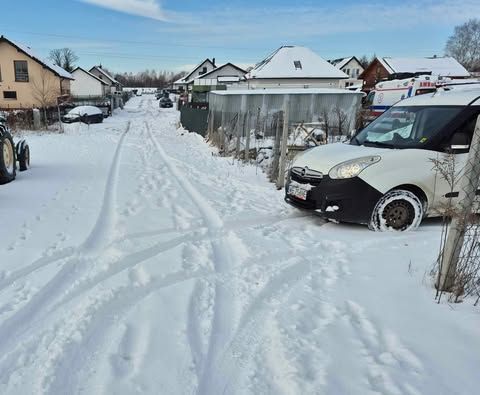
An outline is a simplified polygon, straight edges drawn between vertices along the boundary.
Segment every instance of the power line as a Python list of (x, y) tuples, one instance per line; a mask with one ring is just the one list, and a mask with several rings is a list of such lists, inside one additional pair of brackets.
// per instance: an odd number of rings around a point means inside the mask
[[(177, 47), (186, 48), (209, 49), (244, 51), (251, 51), (256, 49), (260, 51), (266, 50), (265, 48), (261, 48), (226, 46), (205, 45), (199, 44), (172, 43), (158, 42), (154, 41), (136, 40), (106, 39), (95, 37), (68, 35), (57, 34), (15, 30), (5, 29), (12, 33), (29, 35), (43, 37), (51, 37), (76, 40), (97, 40), (103, 42), (140, 45), (147, 45), (163, 47), (170, 47), (174, 48)], [(333, 48), (324, 48), (313, 46), (312, 48), (319, 52), (324, 52), (340, 54), (355, 52), (347, 49), (339, 49), (338, 46)], [(444, 52), (441, 50), (434, 50), (430, 49), (410, 49), (409, 52), (428, 54)]]
[(107, 42), (139, 45), (140, 44), (157, 46), (168, 47), (202, 48), (209, 48), (214, 49), (250, 51), (253, 48), (246, 48), (227, 46), (219, 46), (175, 43), (167, 44), (163, 42), (145, 41), (130, 40), (110, 39), (106, 39), (95, 37), (64, 35), (59, 34), (45, 33), (22, 31), (6, 29), (6, 31), (13, 33), (30, 35), (44, 37), (51, 37), (68, 39), (81, 40), (99, 40), (103, 42)]

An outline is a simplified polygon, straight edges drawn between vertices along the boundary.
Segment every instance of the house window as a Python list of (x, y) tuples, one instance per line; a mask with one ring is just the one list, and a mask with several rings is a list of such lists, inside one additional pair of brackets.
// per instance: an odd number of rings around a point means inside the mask
[(299, 60), (295, 61), (294, 60), (294, 65), (296, 70), (300, 69), (301, 71), (302, 67), (301, 61), (297, 61)]
[(18, 82), (28, 82), (29, 80), (28, 69), (28, 65), (27, 61), (14, 61), (15, 77), (15, 81)]
[(206, 73), (207, 73), (207, 67), (205, 67), (207, 66), (203, 67), (201, 72), (198, 74), (202, 75)]
[(17, 99), (17, 92), (15, 91), (4, 91), (3, 94), (4, 99), (8, 99), (15, 100)]
[(346, 69), (346, 74), (350, 76), (350, 69)]

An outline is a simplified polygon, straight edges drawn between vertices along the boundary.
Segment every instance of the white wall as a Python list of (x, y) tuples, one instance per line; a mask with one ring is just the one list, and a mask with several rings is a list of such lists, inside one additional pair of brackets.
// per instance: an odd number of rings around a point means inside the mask
[(79, 69), (73, 72), (74, 81), (71, 81), (71, 96), (104, 96), (104, 86), (102, 83), (83, 71)]
[(253, 89), (272, 88), (339, 88), (344, 86), (343, 80), (337, 79), (302, 79), (251, 79), (246, 81), (243, 86), (247, 85), (248, 87)]
[(233, 76), (242, 77), (246, 74), (235, 68), (230, 65), (227, 65), (219, 70), (217, 69), (207, 76), (208, 79), (215, 79), (215, 81), (218, 77), (229, 76)]
[(214, 68), (210, 62), (205, 61), (199, 68), (199, 69), (194, 72), (189, 78), (190, 79), (192, 79), (198, 76), (203, 75), (204, 68), (206, 68), (206, 72), (209, 72), (214, 69)]
[(344, 66), (340, 69), (344, 72), (351, 78), (354, 79), (358, 79), (358, 77), (364, 70), (362, 66), (360, 64), (355, 58), (353, 58)]
[(365, 70), (355, 58), (353, 58), (344, 66), (340, 69), (344, 72), (350, 77), (349, 79), (344, 81), (343, 86), (344, 87), (346, 87), (355, 85), (363, 85), (363, 80), (358, 79), (358, 76)]

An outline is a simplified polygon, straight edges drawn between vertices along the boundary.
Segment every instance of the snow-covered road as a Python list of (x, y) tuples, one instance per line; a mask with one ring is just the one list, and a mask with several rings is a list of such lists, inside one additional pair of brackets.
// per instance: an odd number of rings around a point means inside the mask
[(269, 184), (260, 170), (214, 154), (200, 136), (177, 131), (178, 111), (159, 109), (152, 96), (134, 97), (123, 110), (100, 125), (69, 124), (65, 134), (28, 135), (33, 156), (32, 171), (20, 174), (15, 182), (0, 188), (0, 393), (5, 394), (278, 394), (478, 394), (480, 355), (480, 312), (469, 302), (459, 305), (435, 305), (429, 271), (435, 259), (440, 239), (439, 222), (428, 222), (416, 232), (400, 234), (372, 233), (364, 227), (330, 224), (285, 205), (282, 193)]

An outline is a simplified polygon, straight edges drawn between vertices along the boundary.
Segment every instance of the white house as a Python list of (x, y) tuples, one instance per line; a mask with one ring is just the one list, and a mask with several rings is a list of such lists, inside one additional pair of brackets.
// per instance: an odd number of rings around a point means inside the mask
[(331, 60), (328, 61), (350, 77), (345, 81), (345, 87), (351, 87), (356, 86), (362, 88), (363, 81), (358, 77), (364, 72), (364, 68), (359, 61), (354, 55), (350, 57), (342, 58)]
[(93, 74), (87, 71), (80, 67), (77, 67), (72, 73), (74, 79), (71, 83), (71, 95), (75, 97), (103, 97), (106, 95), (108, 88), (108, 84)]
[(107, 91), (111, 92), (120, 91), (122, 90), (122, 86), (120, 82), (119, 82), (108, 72), (99, 65), (100, 66), (95, 66), (90, 69), (89, 72), (106, 83), (108, 87)]
[(174, 88), (179, 89), (188, 90), (188, 86), (192, 84), (194, 79), (203, 75), (211, 71), (216, 68), (215, 61), (215, 57), (211, 60), (207, 58), (199, 64), (189, 73), (185, 76), (174, 82)]
[(282, 46), (255, 66), (246, 76), (246, 84), (249, 89), (280, 88), (338, 88), (344, 86), (343, 81), (349, 78), (345, 73), (334, 66), (306, 47), (294, 46)]
[(206, 73), (192, 79), (188, 81), (189, 83), (193, 82), (195, 86), (196, 85), (208, 86), (229, 85), (237, 83), (243, 79), (247, 73), (246, 71), (239, 67), (231, 63), (227, 63), (223, 65), (215, 68)]

